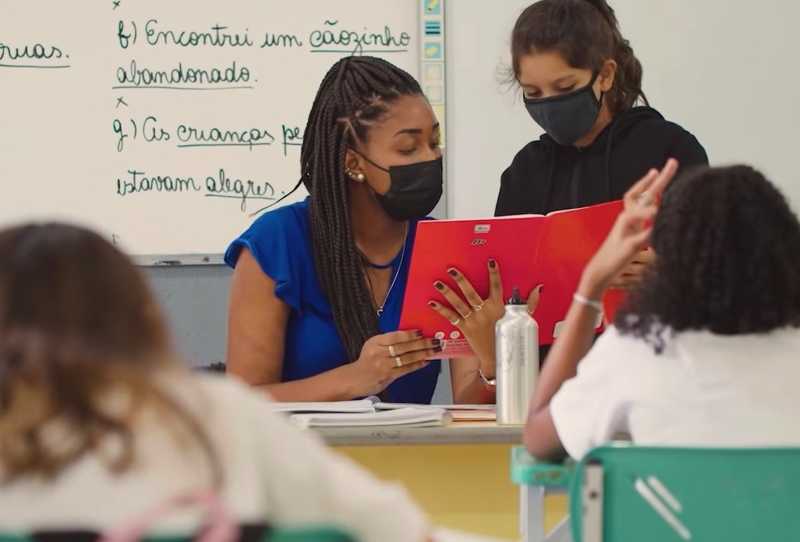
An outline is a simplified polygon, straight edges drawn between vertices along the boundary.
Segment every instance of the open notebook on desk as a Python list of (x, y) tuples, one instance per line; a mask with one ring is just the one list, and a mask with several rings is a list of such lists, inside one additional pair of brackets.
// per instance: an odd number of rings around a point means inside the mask
[[(400, 425), (418, 427), (422, 424), (431, 425), (442, 425), (449, 421), (496, 421), (495, 405), (438, 405), (391, 403), (383, 403), (376, 397), (369, 397), (361, 400), (332, 402), (272, 403), (274, 411), (290, 414), (293, 420), (307, 427), (316, 426), (369, 426)], [(447, 414), (445, 422), (441, 416), (442, 412)]]
[(333, 413), (329, 412), (305, 414), (294, 414), (290, 416), (291, 421), (303, 428), (318, 427), (383, 427), (387, 426), (402, 427), (438, 427), (448, 424), (452, 419), (450, 414), (445, 409), (431, 408), (419, 408), (410, 407), (404, 408), (363, 413)]

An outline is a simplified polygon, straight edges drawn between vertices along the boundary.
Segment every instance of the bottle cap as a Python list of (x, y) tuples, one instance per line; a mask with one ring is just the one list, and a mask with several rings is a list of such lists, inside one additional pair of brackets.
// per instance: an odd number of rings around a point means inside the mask
[(507, 305), (527, 305), (527, 302), (522, 299), (519, 288), (518, 286), (513, 287), (512, 296), (508, 301)]

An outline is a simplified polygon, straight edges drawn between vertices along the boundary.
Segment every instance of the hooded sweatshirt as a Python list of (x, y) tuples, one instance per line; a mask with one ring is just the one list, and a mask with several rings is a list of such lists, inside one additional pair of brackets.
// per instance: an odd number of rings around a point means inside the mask
[(661, 114), (649, 107), (635, 107), (617, 115), (590, 146), (582, 148), (559, 145), (547, 134), (525, 146), (516, 156), (511, 165), (503, 174), (495, 214), (501, 216), (520, 214), (545, 214), (553, 211), (587, 206), (621, 199), (629, 188), (652, 168), (661, 168), (670, 157), (680, 161), (682, 171), (697, 166), (709, 164), (707, 154), (695, 137), (678, 125), (665, 120)]

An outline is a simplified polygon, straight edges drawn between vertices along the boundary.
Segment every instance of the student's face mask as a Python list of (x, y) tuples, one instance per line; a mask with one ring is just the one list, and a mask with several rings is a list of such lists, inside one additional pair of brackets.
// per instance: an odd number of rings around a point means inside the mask
[(415, 163), (401, 166), (392, 166), (387, 169), (375, 163), (364, 155), (359, 153), (365, 160), (377, 168), (388, 173), (390, 177), (390, 190), (385, 194), (376, 194), (378, 201), (386, 213), (393, 219), (397, 221), (403, 221), (423, 218), (429, 215), (436, 206), (441, 198), (443, 191), (443, 161), (441, 157), (435, 160)]
[(568, 94), (541, 99), (524, 98), (527, 110), (536, 123), (540, 125), (557, 143), (567, 146), (573, 145), (591, 130), (599, 116), (603, 95), (598, 99), (594, 92), (593, 86), (598, 76), (597, 73), (588, 85), (578, 90)]

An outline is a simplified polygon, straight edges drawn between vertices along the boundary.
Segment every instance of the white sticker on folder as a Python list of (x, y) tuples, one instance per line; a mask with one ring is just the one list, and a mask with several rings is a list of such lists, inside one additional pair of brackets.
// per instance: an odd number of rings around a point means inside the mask
[(477, 234), (485, 234), (490, 232), (491, 228), (491, 224), (477, 224), (474, 228), (474, 233)]

